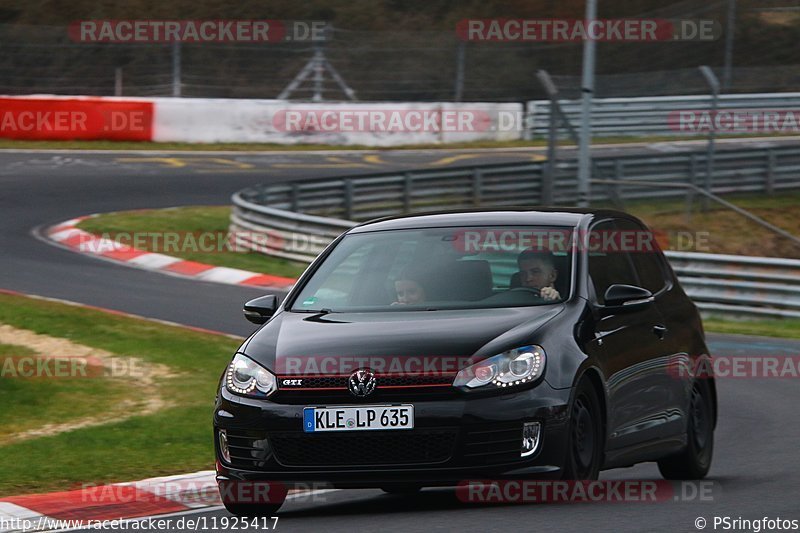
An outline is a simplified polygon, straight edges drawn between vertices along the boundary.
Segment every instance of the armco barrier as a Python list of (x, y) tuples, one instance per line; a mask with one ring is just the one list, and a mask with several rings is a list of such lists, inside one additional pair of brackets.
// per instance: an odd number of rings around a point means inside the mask
[[(682, 110), (707, 111), (711, 110), (711, 98), (707, 95), (692, 96), (637, 97), (594, 99), (592, 103), (591, 119), (593, 136), (679, 136), (697, 134), (708, 135), (705, 131), (693, 132), (688, 130), (682, 131), (674, 126), (672, 114)], [(765, 111), (772, 110), (800, 112), (800, 93), (765, 93), (761, 94), (720, 94), (718, 106), (720, 111), (753, 110)], [(525, 138), (546, 138), (549, 126), (550, 103), (547, 99), (527, 102), (527, 118), (528, 130)], [(558, 100), (562, 110), (573, 125), (580, 124), (581, 100)], [(566, 131), (562, 124), (560, 131), (566, 137)]]
[[(337, 236), (357, 223), (342, 218), (364, 220), (380, 216), (439, 209), (496, 205), (537, 205), (540, 176), (538, 163), (514, 163), (432, 171), (427, 170), (257, 186), (237, 192), (232, 199), (234, 206), (231, 218), (231, 230), (241, 234), (240, 244), (260, 252), (310, 263)], [(687, 293), (703, 312), (727, 316), (800, 318), (800, 260), (678, 252), (666, 252), (667, 256)], [(749, 154), (753, 167), (762, 160)], [(792, 163), (795, 177), (800, 170), (796, 161)], [(658, 162), (652, 162), (652, 172), (657, 176)], [(800, 186), (796, 176), (792, 182), (794, 187)], [(247, 238), (254, 233), (262, 237), (255, 239)], [(745, 174), (751, 171), (743, 166)]]

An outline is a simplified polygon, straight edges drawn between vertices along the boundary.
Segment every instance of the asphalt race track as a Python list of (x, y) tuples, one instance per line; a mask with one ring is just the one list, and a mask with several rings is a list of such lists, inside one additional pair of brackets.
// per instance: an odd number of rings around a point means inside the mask
[[(183, 205), (224, 205), (234, 191), (255, 183), (374, 172), (396, 169), (540, 158), (542, 150), (524, 151), (480, 152), (475, 150), (458, 152), (423, 151), (294, 153), (197, 153), (191, 154), (0, 151), (0, 288), (65, 299), (240, 335), (253, 331), (240, 313), (243, 300), (262, 294), (262, 290), (193, 281), (134, 269), (90, 258), (52, 246), (36, 238), (35, 229), (89, 213)], [(429, 489), (414, 497), (390, 496), (376, 490), (333, 491), (288, 501), (279, 515), (278, 531), (457, 531), (512, 530), (563, 531), (590, 530), (615, 531), (697, 531), (695, 521), (699, 516), (708, 520), (707, 530), (712, 530), (714, 517), (800, 519), (800, 462), (797, 455), (800, 448), (800, 391), (796, 379), (719, 379), (720, 419), (716, 434), (715, 457), (709, 478), (712, 501), (683, 501), (525, 505), (478, 505), (461, 503), (450, 489)], [(713, 354), (760, 355), (800, 355), (800, 342), (749, 337), (708, 335)], [(602, 479), (661, 479), (654, 464), (603, 472)], [(659, 143), (645, 147), (607, 148), (611, 150), (672, 151), (670, 143)], [(229, 516), (224, 510), (208, 510), (191, 516)]]

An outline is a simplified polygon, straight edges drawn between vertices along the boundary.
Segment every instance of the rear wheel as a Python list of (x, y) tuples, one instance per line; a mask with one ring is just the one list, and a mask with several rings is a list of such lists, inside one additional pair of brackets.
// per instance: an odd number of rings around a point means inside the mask
[(568, 449), (562, 479), (579, 480), (594, 480), (598, 478), (603, 454), (604, 442), (600, 405), (596, 390), (587, 380), (582, 380), (577, 387), (571, 408), (568, 429)]
[(714, 417), (714, 409), (711, 394), (711, 390), (707, 380), (701, 379), (696, 381), (692, 389), (687, 432), (687, 446), (682, 452), (658, 461), (659, 470), (665, 479), (679, 479), (683, 480), (702, 479), (709, 471), (713, 455)]

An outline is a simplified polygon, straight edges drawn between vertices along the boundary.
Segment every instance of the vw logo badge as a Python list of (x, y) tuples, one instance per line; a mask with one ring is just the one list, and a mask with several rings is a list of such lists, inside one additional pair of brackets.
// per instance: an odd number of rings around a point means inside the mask
[(352, 373), (348, 380), (348, 389), (353, 396), (362, 398), (367, 396), (373, 392), (376, 386), (376, 379), (374, 373), (368, 369), (359, 369)]

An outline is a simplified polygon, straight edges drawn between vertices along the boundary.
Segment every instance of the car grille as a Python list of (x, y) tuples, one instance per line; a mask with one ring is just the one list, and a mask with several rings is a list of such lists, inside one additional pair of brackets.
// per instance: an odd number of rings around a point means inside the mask
[(433, 464), (445, 462), (452, 456), (457, 434), (456, 430), (416, 430), (392, 431), (384, 433), (330, 434), (272, 433), (270, 439), (277, 461), (286, 466), (365, 466), (388, 465)]
[(520, 456), (522, 433), (522, 425), (518, 422), (480, 426), (479, 428), (466, 430), (463, 451), (462, 455), (465, 463), (479, 465), (498, 464), (518, 460)]
[[(377, 385), (376, 390), (381, 389), (399, 387), (425, 387), (436, 386), (447, 387), (451, 386), (455, 376), (454, 372), (445, 374), (392, 374), (376, 375)], [(285, 376), (278, 376), (279, 387), (281, 391), (306, 391), (313, 389), (347, 390), (349, 376), (316, 376), (302, 377), (302, 386), (287, 386), (281, 384), (283, 379), (298, 379), (298, 376)]]
[(270, 457), (270, 450), (267, 439), (266, 434), (262, 432), (239, 430), (226, 430), (232, 466), (248, 469), (258, 469), (263, 468)]

